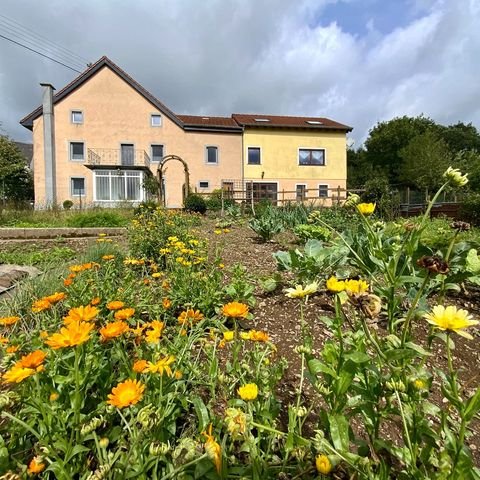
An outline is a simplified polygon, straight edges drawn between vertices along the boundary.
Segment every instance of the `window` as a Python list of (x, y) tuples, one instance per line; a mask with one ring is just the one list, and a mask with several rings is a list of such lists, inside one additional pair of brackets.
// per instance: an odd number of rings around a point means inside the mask
[(319, 198), (328, 198), (329, 196), (329, 186), (327, 185), (319, 185)]
[(207, 181), (199, 181), (199, 188), (209, 188), (209, 182)]
[(82, 142), (70, 142), (70, 160), (74, 160), (83, 161), (85, 158), (84, 147), (84, 143)]
[(143, 173), (139, 171), (133, 171), (116, 169), (118, 170), (97, 170), (94, 172), (95, 176), (95, 201), (141, 201), (145, 198), (142, 187), (143, 179)]
[(299, 165), (325, 166), (325, 149), (299, 149)]
[(297, 184), (296, 187), (296, 201), (299, 202), (306, 200), (306, 185), (304, 184)]
[(151, 147), (151, 161), (154, 162), (160, 162), (162, 159), (164, 155), (164, 146), (162, 145), (156, 145), (152, 144)]
[(248, 154), (247, 163), (250, 165), (260, 165), (261, 163), (261, 149), (258, 147), (248, 147)]
[(77, 197), (84, 196), (85, 196), (85, 178), (81, 177), (71, 177), (71, 182), (70, 186), (71, 192), (71, 196)]
[(83, 112), (81, 111), (75, 110), (71, 112), (71, 122), (75, 124), (83, 124)]
[(162, 119), (161, 115), (157, 114), (152, 114), (151, 117), (151, 126), (154, 127), (161, 127), (162, 125)]
[(277, 195), (278, 187), (276, 183), (256, 183), (246, 182), (246, 189), (247, 199), (251, 201), (252, 195), (254, 202), (262, 200), (270, 200), (275, 205), (277, 201)]
[(206, 149), (206, 160), (207, 164), (214, 164), (218, 163), (218, 147), (214, 146), (207, 146)]
[(222, 184), (222, 188), (224, 192), (224, 197), (228, 199), (233, 199), (234, 197), (234, 182), (230, 181), (223, 181)]

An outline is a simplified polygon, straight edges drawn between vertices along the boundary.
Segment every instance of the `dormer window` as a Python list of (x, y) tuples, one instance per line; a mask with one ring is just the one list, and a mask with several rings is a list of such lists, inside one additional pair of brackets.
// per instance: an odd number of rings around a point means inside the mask
[(305, 122), (308, 124), (313, 125), (322, 125), (323, 123), (324, 122), (313, 120), (309, 120)]
[(161, 127), (162, 125), (162, 118), (160, 114), (152, 114), (151, 117), (151, 126), (154, 127)]
[(266, 118), (255, 118), (254, 121), (257, 122), (270, 122), (270, 120)]
[(74, 110), (72, 111), (71, 112), (71, 123), (76, 124), (83, 124), (83, 112), (78, 110)]

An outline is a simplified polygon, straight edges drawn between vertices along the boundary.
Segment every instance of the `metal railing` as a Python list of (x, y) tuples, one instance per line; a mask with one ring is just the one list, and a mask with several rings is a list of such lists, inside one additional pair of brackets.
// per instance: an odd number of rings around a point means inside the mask
[(128, 150), (101, 148), (88, 148), (87, 164), (92, 166), (119, 167), (141, 167), (150, 168), (150, 158), (144, 150), (136, 149)]

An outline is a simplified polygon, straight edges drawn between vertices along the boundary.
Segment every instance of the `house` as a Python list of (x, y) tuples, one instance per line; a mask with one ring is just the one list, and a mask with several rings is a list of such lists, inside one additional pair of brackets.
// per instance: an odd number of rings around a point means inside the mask
[(157, 177), (157, 171), (161, 166), (163, 199), (167, 207), (182, 207), (186, 182), (199, 193), (207, 193), (216, 189), (245, 190), (247, 195), (278, 200), (281, 191), (294, 190), (294, 199), (304, 200), (307, 188), (314, 192), (313, 196), (325, 197), (325, 188), (344, 188), (346, 183), (346, 134), (352, 128), (327, 119), (234, 114), (230, 117), (179, 115), (173, 112), (107, 57), (103, 57), (55, 94), (51, 85), (43, 84), (43, 103), (19, 122), (33, 132), (33, 164), (35, 187), (35, 205), (40, 208), (69, 199), (84, 205), (117, 205), (124, 202), (137, 203), (148, 198), (144, 187), (151, 178)]

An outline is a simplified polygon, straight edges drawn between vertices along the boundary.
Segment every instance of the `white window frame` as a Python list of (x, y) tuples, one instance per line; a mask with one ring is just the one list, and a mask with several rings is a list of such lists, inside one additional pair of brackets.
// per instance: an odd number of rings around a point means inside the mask
[[(298, 183), (296, 184), (295, 185), (295, 192), (296, 198), (295, 196), (295, 201), (304, 201), (307, 199), (308, 195), (308, 185), (304, 183)], [(305, 187), (304, 193), (304, 197), (302, 200), (298, 200), (298, 197), (297, 199), (298, 194), (297, 189), (300, 185), (301, 186)]]
[[(201, 189), (208, 189), (210, 188), (209, 181), (207, 180), (200, 180), (198, 183), (198, 188)], [(203, 183), (205, 183), (208, 185), (204, 186), (200, 185)]]
[(159, 163), (159, 161), (153, 160), (153, 147), (156, 146), (161, 146), (162, 148), (163, 154), (163, 158), (166, 154), (165, 153), (165, 144), (159, 143), (151, 143), (150, 146), (150, 159), (152, 163)]
[[(70, 112), (71, 118), (71, 123), (74, 124), (83, 124), (84, 122), (84, 112), (81, 110), (71, 110), (71, 114)], [(75, 121), (75, 114), (77, 114), (77, 113), (81, 114), (81, 121)]]
[[(70, 179), (70, 193), (71, 197), (77, 197), (75, 198), (85, 197), (86, 195), (87, 188), (86, 187), (86, 177), (82, 176), (71, 176)], [(75, 194), (74, 191), (73, 184), (73, 180), (83, 180), (84, 184), (83, 185), (84, 194)]]
[[(307, 147), (301, 146), (303, 147), (298, 147), (297, 152), (297, 162), (298, 166), (303, 167), (323, 167), (327, 166), (327, 153), (326, 148), (320, 147)], [(300, 151), (303, 150), (321, 150), (323, 151), (324, 163), (323, 165), (307, 164), (301, 164), (300, 161)]]
[[(249, 145), (247, 146), (246, 155), (246, 164), (250, 166), (258, 166), (262, 165), (262, 148), (261, 146)], [(249, 162), (249, 149), (259, 149), (260, 157), (260, 161), (258, 164), (250, 163)]]
[(135, 203), (136, 202), (141, 202), (145, 200), (145, 189), (143, 188), (144, 176), (144, 172), (137, 170), (121, 169), (125, 174), (125, 192), (127, 189), (126, 182), (127, 177), (126, 172), (131, 171), (139, 172), (140, 186), (140, 199), (130, 200), (125, 199), (119, 200), (112, 200), (112, 180), (111, 182), (112, 174), (111, 175), (112, 169), (105, 168), (100, 170), (108, 170), (110, 175), (101, 175), (105, 178), (109, 178), (109, 199), (105, 200), (104, 199), (100, 200), (97, 197), (97, 170), (94, 170), (93, 181), (93, 194), (94, 202), (106, 203), (129, 202)]
[[(86, 158), (86, 150), (87, 152), (86, 146), (86, 142), (79, 140), (71, 140), (68, 142), (69, 156), (69, 160), (73, 162), (85, 162)], [(73, 144), (83, 144), (83, 158), (81, 159), (74, 159), (73, 156)]]
[[(219, 163), (219, 147), (218, 145), (208, 144), (209, 145), (205, 145), (205, 150), (204, 148), (205, 154), (205, 164), (208, 165), (218, 165)], [(208, 159), (208, 149), (211, 148), (215, 148), (216, 150), (216, 162), (209, 162)]]
[[(158, 113), (151, 113), (150, 116), (150, 123), (151, 127), (157, 128), (162, 127), (163, 122), (162, 115)], [(158, 117), (160, 121), (159, 124), (154, 124), (154, 118), (155, 118)]]
[[(318, 184), (318, 198), (323, 199), (327, 199), (331, 198), (330, 191), (330, 186), (331, 185), (322, 183), (323, 184)], [(326, 187), (327, 191), (327, 195), (325, 196), (321, 196), (320, 193), (320, 187)]]

